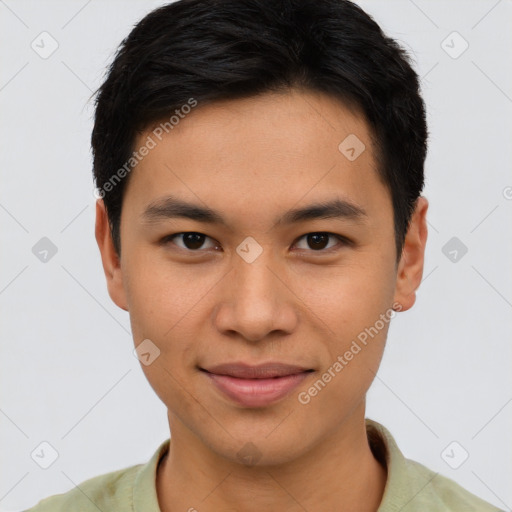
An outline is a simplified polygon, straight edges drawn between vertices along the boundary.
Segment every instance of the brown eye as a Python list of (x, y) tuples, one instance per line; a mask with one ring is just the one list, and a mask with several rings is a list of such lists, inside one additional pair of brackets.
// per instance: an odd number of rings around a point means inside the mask
[(324, 233), (315, 233), (307, 235), (307, 242), (310, 247), (315, 250), (319, 250), (324, 249), (327, 245), (329, 241), (329, 235)]
[(301, 237), (296, 245), (299, 245), (301, 240), (305, 240), (306, 243), (301, 247), (297, 247), (300, 249), (303, 249), (315, 251), (319, 252), (336, 246), (336, 243), (330, 243), (330, 241), (334, 240), (334, 242), (338, 241), (338, 245), (343, 245), (348, 242), (341, 236), (326, 232), (315, 232), (313, 233), (309, 233)]
[[(191, 251), (198, 251), (201, 249), (215, 248), (218, 245), (209, 237), (201, 233), (195, 232), (186, 232), (182, 233), (178, 233), (165, 237), (163, 240), (164, 243), (172, 243), (177, 246), (183, 249)], [(205, 241), (207, 241), (210, 240), (210, 246), (204, 247)]]

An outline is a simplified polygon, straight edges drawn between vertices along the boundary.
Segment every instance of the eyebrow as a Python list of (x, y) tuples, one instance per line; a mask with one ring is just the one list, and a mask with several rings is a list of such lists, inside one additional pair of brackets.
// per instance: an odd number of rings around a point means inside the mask
[[(166, 196), (149, 204), (141, 216), (143, 222), (149, 224), (172, 218), (185, 218), (205, 223), (227, 226), (228, 224), (220, 213), (208, 207), (190, 203), (173, 196)], [(275, 220), (275, 225), (285, 225), (319, 219), (337, 218), (360, 222), (367, 218), (367, 214), (364, 209), (348, 201), (339, 198), (312, 204), (305, 207), (289, 210)]]

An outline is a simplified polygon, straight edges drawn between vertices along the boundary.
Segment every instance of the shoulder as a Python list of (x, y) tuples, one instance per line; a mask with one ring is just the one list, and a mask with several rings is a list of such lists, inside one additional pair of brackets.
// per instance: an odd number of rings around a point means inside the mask
[(44, 499), (25, 512), (94, 512), (132, 512), (137, 509), (146, 512), (159, 512), (158, 500), (156, 488), (156, 476), (159, 463), (169, 448), (170, 438), (164, 440), (146, 463), (135, 465), (91, 478), (77, 485), (68, 492), (48, 497)]
[(415, 510), (443, 512), (453, 511), (476, 512), (500, 512), (500, 509), (483, 500), (470, 492), (451, 479), (433, 471), (418, 462), (409, 459), (405, 459), (405, 465), (410, 476), (410, 484), (417, 489), (417, 495), (411, 500), (409, 508), (404, 507), (404, 511)]
[(36, 505), (25, 512), (71, 512), (75, 511), (86, 512), (96, 512), (100, 511), (105, 512), (120, 512), (132, 510), (132, 493), (134, 481), (143, 464), (133, 466), (94, 477), (79, 484), (69, 491), (42, 499)]
[(388, 475), (383, 497), (378, 512), (420, 512), (500, 512), (500, 509), (490, 504), (468, 491), (451, 479), (433, 471), (419, 462), (406, 458), (400, 450), (390, 432), (382, 425), (366, 418), (366, 424), (368, 440), (375, 457), (386, 467)]

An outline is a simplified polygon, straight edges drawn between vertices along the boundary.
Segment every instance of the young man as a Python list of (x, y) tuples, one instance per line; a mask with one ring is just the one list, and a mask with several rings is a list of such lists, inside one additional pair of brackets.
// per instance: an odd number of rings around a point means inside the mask
[(42, 500), (32, 511), (116, 511), (161, 512), (278, 511), (498, 511), (444, 476), (404, 458), (388, 430), (365, 417), (365, 397), (379, 367), (391, 317), (412, 307), (422, 277), (426, 237), (427, 200), (421, 196), (427, 135), (424, 104), (419, 93), (418, 79), (404, 51), (360, 8), (346, 0), (182, 0), (153, 11), (141, 21), (123, 43), (98, 94), (93, 136), (94, 174), (98, 190), (96, 234), (111, 299), (130, 314), (135, 345), (149, 383), (167, 407), (171, 439), (163, 442), (149, 462), (90, 479), (67, 493)]

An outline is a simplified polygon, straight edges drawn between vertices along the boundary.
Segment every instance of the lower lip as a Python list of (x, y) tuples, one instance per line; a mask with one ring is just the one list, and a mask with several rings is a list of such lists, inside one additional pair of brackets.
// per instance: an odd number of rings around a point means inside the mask
[(220, 375), (204, 372), (207, 375), (220, 391), (239, 404), (248, 407), (261, 407), (269, 405), (279, 400), (287, 395), (309, 376), (311, 372), (304, 372), (297, 374), (280, 377), (263, 379), (242, 379), (224, 375)]

